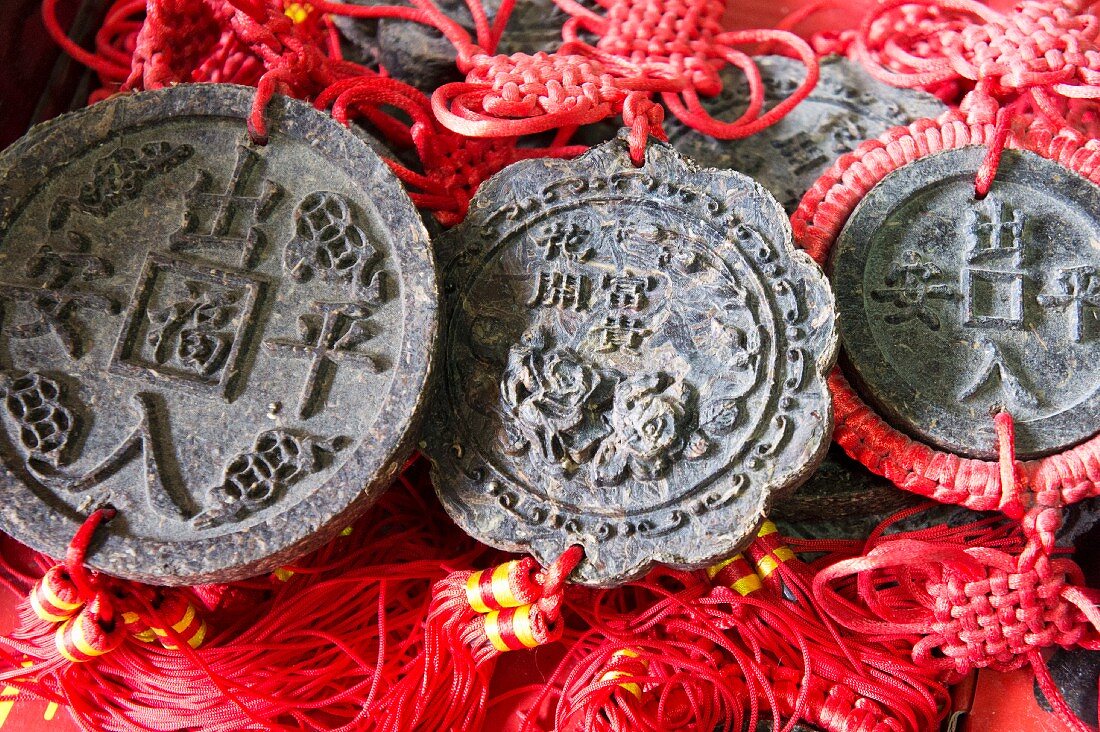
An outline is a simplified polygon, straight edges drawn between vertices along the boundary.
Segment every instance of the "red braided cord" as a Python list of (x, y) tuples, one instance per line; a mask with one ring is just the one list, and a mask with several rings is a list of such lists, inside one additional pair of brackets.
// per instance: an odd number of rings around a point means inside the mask
[[(646, 107), (644, 120), (637, 107), (656, 93), (685, 124), (715, 136), (730, 139), (751, 135), (781, 118), (810, 93), (819, 75), (813, 50), (795, 35), (781, 31), (752, 31), (722, 32), (718, 22), (725, 10), (721, 0), (656, 0), (648, 4), (617, 0), (608, 3), (606, 16), (586, 9), (573, 2), (561, 2), (560, 7), (574, 15), (562, 30), (566, 43), (554, 54), (491, 56), (458, 45), (459, 66), (467, 71), (466, 81), (442, 86), (433, 96), (433, 111), (447, 128), (467, 136), (512, 136), (589, 123), (625, 112), (634, 131), (632, 153), (636, 163), (640, 160), (643, 132), (660, 135), (660, 118)], [(753, 62), (732, 46), (770, 41), (782, 43), (807, 65), (807, 77), (794, 94), (759, 118), (763, 94)], [(712, 96), (722, 91), (718, 71), (726, 63), (743, 68), (751, 66), (749, 110), (735, 122), (715, 121), (699, 103), (699, 95)], [(582, 41), (582, 32), (599, 36), (595, 47)]]
[[(414, 7), (349, 5), (322, 0), (309, 4), (304, 22), (284, 15), (282, 0), (150, 0), (146, 20), (135, 33), (137, 5), (121, 0), (111, 11), (97, 43), (97, 56), (117, 65), (133, 55), (127, 86), (153, 88), (183, 81), (226, 81), (257, 85), (258, 92), (248, 128), (260, 144), (267, 138), (262, 109), (275, 92), (312, 100), (343, 81), (376, 79), (373, 73), (341, 59), (328, 14), (362, 18), (395, 18), (432, 25), (455, 45), (458, 65), (467, 70), (467, 82), (438, 89), (432, 102), (436, 118), (460, 135), (444, 141), (452, 150), (435, 158), (454, 162), (440, 171), (425, 159), (425, 178), (395, 163), (393, 167), (403, 181), (428, 190), (415, 191), (415, 202), (433, 208), (445, 224), (461, 219), (470, 195), (484, 179), (509, 163), (538, 154), (518, 148), (510, 139), (551, 129), (573, 128), (621, 113), (630, 129), (631, 157), (640, 165), (649, 135), (662, 139), (663, 109), (651, 99), (656, 94), (688, 124), (729, 139), (749, 135), (777, 121), (810, 92), (817, 78), (817, 63), (809, 46), (792, 34), (774, 31), (723, 32), (718, 22), (726, 7), (721, 0), (662, 0), (653, 8), (624, 0), (610, 1), (605, 15), (567, 1), (561, 7), (576, 15), (562, 32), (566, 42), (555, 54), (488, 56), (505, 25), (512, 3), (500, 10), (490, 28), (480, 2), (470, 1), (477, 41), (429, 0), (414, 0)], [(766, 41), (779, 43), (807, 64), (807, 78), (793, 95), (762, 115), (763, 88), (753, 61), (732, 46)], [(720, 92), (718, 68), (729, 62), (746, 71), (752, 97), (747, 112), (733, 122), (714, 121), (702, 107), (698, 96)], [(342, 104), (373, 123), (385, 117), (376, 109), (382, 99), (360, 92), (358, 102)], [(563, 146), (564, 136), (541, 155), (572, 156), (581, 149)], [(579, 41), (579, 31), (595, 28), (600, 36), (595, 47)], [(119, 83), (120, 69), (114, 69), (98, 99)], [(465, 143), (461, 137), (488, 137), (498, 141), (487, 146)], [(404, 138), (393, 119), (385, 121), (387, 137)]]
[(1100, 97), (1100, 20), (1090, 12), (1082, 12), (1080, 2), (1049, 0), (1024, 0), (1006, 15), (973, 0), (893, 0), (883, 3), (866, 16), (851, 45), (851, 52), (879, 79), (896, 86), (923, 87), (947, 99), (975, 83), (986, 86), (986, 91), (999, 99), (1013, 98), (1026, 91), (1048, 100), (1039, 104), (1050, 106), (1050, 96), (1093, 99)]
[(1019, 99), (1008, 107), (1004, 107), (997, 110), (996, 119), (993, 135), (988, 145), (986, 154), (977, 173), (975, 183), (975, 195), (978, 200), (986, 197), (994, 181), (1002, 153), (1008, 137), (1011, 119), (1026, 97)]
[(43, 0), (42, 9), (42, 17), (46, 29), (57, 44), (68, 54), (81, 63), (95, 71), (103, 78), (109, 78), (124, 77), (129, 71), (129, 65), (120, 60), (113, 60), (87, 51), (71, 40), (60, 26), (57, 18), (56, 9), (58, 0)]

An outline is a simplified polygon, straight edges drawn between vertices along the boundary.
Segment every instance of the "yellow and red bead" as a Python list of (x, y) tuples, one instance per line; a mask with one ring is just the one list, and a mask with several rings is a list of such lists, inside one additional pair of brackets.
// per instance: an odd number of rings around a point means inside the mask
[(143, 643), (149, 643), (155, 641), (157, 636), (144, 620), (137, 612), (127, 611), (122, 614), (123, 621), (131, 637)]
[(36, 616), (45, 622), (60, 623), (71, 618), (85, 605), (79, 596), (79, 592), (63, 565), (57, 565), (48, 570), (33, 588), (29, 599), (31, 607)]
[[(648, 673), (648, 662), (640, 657), (638, 652), (628, 648), (624, 648), (614, 652), (609, 663), (609, 669), (599, 678), (601, 682), (625, 678), (637, 678)], [(642, 688), (640, 683), (636, 681), (621, 681), (617, 686), (641, 701), (642, 693)]]
[(529, 604), (518, 607), (501, 609), (484, 614), (484, 631), (493, 647), (500, 652), (533, 648), (555, 640), (558, 635), (547, 624), (542, 613), (536, 604)]
[(749, 548), (749, 552), (756, 566), (757, 573), (762, 580), (768, 579), (779, 567), (783, 563), (796, 558), (792, 549), (781, 541), (781, 537), (775, 524), (769, 520), (765, 520), (758, 532), (757, 539)]
[(59, 625), (55, 633), (55, 645), (61, 656), (73, 663), (82, 663), (90, 661), (115, 649), (123, 642), (126, 634), (125, 624), (116, 618), (105, 619), (103, 611), (103, 607), (98, 599), (85, 606), (78, 614)]
[(177, 648), (176, 641), (166, 628), (170, 627), (177, 635), (193, 649), (199, 648), (205, 640), (208, 630), (207, 624), (195, 607), (182, 592), (166, 592), (157, 609), (157, 619), (149, 623), (151, 630), (160, 641), (163, 647), (170, 650)]
[(744, 597), (762, 588), (761, 579), (743, 554), (739, 553), (732, 557), (709, 567), (706, 571), (710, 579), (716, 584), (729, 587)]
[(467, 601), (474, 611), (484, 614), (509, 608), (517, 608), (531, 603), (537, 598), (538, 586), (534, 578), (537, 565), (529, 557), (507, 562), (492, 569), (473, 572), (467, 580), (465, 588)]

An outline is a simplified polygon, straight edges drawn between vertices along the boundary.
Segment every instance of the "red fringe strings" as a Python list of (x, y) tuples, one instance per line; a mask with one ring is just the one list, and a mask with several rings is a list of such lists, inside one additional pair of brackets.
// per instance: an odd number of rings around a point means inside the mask
[[(526, 730), (735, 730), (769, 716), (781, 730), (802, 719), (831, 732), (859, 730), (928, 730), (943, 715), (953, 671), (918, 665), (909, 659), (923, 634), (914, 630), (891, 634), (855, 627), (838, 639), (824, 610), (806, 590), (815, 567), (841, 566), (854, 555), (849, 545), (810, 565), (785, 560), (759, 591), (746, 596), (712, 583), (706, 573), (657, 569), (643, 580), (615, 590), (570, 589), (566, 594), (561, 642), (536, 651), (507, 654), (526, 667), (530, 652), (546, 670), (545, 680), (489, 697), (490, 677), (498, 659), (460, 591), (470, 570), (502, 560), (501, 554), (477, 545), (454, 527), (433, 499), (424, 461), (417, 461), (353, 530), (277, 576), (187, 591), (211, 626), (207, 643), (197, 650), (171, 650), (133, 640), (88, 664), (40, 662), (24, 670), (23, 646), (2, 638), (9, 685), (66, 705), (87, 730), (229, 730), (245, 728), (331, 730), (475, 730), (489, 717)], [(940, 546), (1019, 548), (1019, 533), (1002, 521), (987, 520), (956, 529), (942, 527), (872, 539), (868, 546), (918, 540)], [(880, 602), (866, 601), (862, 577), (833, 582), (830, 589), (847, 604), (880, 608), (903, 590), (888, 591)], [(13, 583), (25, 598), (29, 578), (7, 554), (2, 574), (23, 578)], [(814, 552), (837, 547), (802, 541), (800, 550)]]

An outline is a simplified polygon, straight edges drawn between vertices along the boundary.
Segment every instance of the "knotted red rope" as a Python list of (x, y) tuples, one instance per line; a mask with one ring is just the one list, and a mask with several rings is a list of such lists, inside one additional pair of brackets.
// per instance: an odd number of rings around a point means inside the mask
[[(653, 0), (647, 3), (613, 0), (602, 15), (569, 0), (562, 0), (559, 5), (573, 16), (563, 28), (564, 46), (553, 54), (492, 56), (475, 46), (458, 46), (458, 65), (467, 75), (466, 81), (442, 86), (431, 98), (436, 116), (448, 129), (472, 137), (520, 135), (590, 123), (623, 113), (632, 129), (632, 157), (639, 164), (645, 137), (651, 134), (663, 139), (660, 110), (651, 102), (658, 94), (669, 110), (688, 126), (716, 137), (732, 139), (748, 136), (776, 122), (810, 93), (819, 75), (813, 50), (797, 36), (783, 31), (761, 30), (727, 32), (718, 24), (726, 8), (721, 0)], [(752, 59), (734, 47), (741, 45), (766, 42), (778, 43), (807, 66), (806, 79), (791, 96), (761, 115), (763, 91)], [(722, 122), (712, 118), (699, 99), (721, 92), (720, 68), (728, 63), (743, 69), (749, 78), (751, 98), (748, 108), (739, 120)], [(588, 35), (597, 36), (595, 46), (582, 39)]]
[(991, 82), (989, 92), (1000, 98), (1030, 91), (1043, 95), (1051, 92), (1069, 97), (1092, 98), (1100, 97), (1100, 24), (1092, 13), (1082, 13), (1083, 4), (1075, 1), (1023, 0), (1007, 15), (971, 0), (893, 0), (881, 5), (865, 18), (854, 45), (855, 54), (869, 62), (869, 67), (877, 77), (896, 86), (925, 86), (963, 80), (975, 83), (984, 80)]

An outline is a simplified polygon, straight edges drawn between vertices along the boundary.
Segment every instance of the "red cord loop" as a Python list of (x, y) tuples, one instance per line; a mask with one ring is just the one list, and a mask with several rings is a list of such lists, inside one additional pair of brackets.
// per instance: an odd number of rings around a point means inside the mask
[(629, 146), (631, 158), (634, 165), (639, 167), (644, 164), (645, 148), (651, 134), (662, 140), (667, 139), (662, 127), (664, 111), (659, 104), (648, 99), (643, 95), (636, 93), (629, 95), (624, 105), (623, 114), (624, 123), (630, 128), (629, 139)]
[(1023, 0), (1010, 13), (1002, 14), (974, 0), (892, 0), (881, 5), (864, 19), (852, 49), (877, 78), (896, 86), (935, 88), (963, 83), (983, 83), (994, 96), (1005, 101), (1029, 90), (1071, 98), (1100, 98), (1100, 19), (1088, 12), (1081, 13), (1080, 3), (1051, 0)]
[(1023, 493), (1026, 489), (1026, 477), (1016, 459), (1014, 422), (1009, 412), (1000, 412), (994, 416), (994, 425), (998, 440), (999, 466), (999, 474), (1001, 489), (1001, 496), (998, 508), (1008, 517), (1018, 521), (1024, 518), (1025, 508), (1023, 502)]
[(65, 567), (69, 576), (78, 590), (81, 598), (84, 602), (91, 602), (99, 593), (99, 588), (95, 579), (84, 566), (85, 558), (96, 531), (102, 524), (114, 518), (116, 511), (112, 508), (101, 508), (92, 512), (83, 523), (72, 539), (66, 553)]
[(556, 622), (560, 615), (561, 608), (564, 598), (564, 588), (569, 576), (584, 557), (584, 552), (582, 546), (572, 546), (565, 550), (559, 558), (545, 569), (540, 575), (541, 596), (536, 604), (545, 613), (550, 622)]

